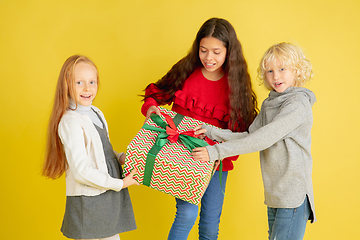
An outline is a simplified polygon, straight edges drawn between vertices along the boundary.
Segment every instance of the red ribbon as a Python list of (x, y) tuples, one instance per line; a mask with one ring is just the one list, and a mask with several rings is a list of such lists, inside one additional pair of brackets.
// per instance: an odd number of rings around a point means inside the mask
[(193, 133), (196, 131), (192, 130), (181, 132), (179, 132), (173, 121), (173, 120), (169, 115), (162, 113), (162, 114), (165, 118), (169, 126), (166, 126), (166, 132), (169, 136), (167, 137), (170, 142), (173, 143), (177, 142), (178, 139), (180, 134), (187, 135), (192, 137), (196, 137), (197, 136)]
[(167, 126), (166, 128), (166, 132), (169, 136), (167, 137), (170, 142), (173, 143), (177, 142), (179, 136), (179, 132), (176, 131), (178, 130), (171, 129), (173, 128)]

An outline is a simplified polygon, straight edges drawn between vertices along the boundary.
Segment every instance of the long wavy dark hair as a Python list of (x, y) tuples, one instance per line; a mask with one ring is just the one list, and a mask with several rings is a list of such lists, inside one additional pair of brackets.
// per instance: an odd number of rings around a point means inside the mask
[(211, 18), (204, 23), (199, 30), (188, 54), (178, 62), (159, 80), (155, 84), (162, 92), (144, 96), (145, 98), (150, 97), (155, 99), (160, 105), (164, 105), (173, 100), (176, 91), (182, 88), (185, 80), (198, 68), (203, 66), (199, 58), (199, 51), (200, 41), (206, 37), (213, 37), (221, 41), (227, 49), (227, 54), (226, 59), (222, 67), (228, 76), (230, 111), (230, 123), (229, 128), (234, 131), (244, 131), (248, 128), (256, 116), (258, 111), (257, 104), (257, 99), (256, 95), (252, 89), (251, 79), (248, 70), (248, 66), (243, 54), (242, 46), (238, 39), (235, 31), (233, 27), (227, 20), (219, 18)]

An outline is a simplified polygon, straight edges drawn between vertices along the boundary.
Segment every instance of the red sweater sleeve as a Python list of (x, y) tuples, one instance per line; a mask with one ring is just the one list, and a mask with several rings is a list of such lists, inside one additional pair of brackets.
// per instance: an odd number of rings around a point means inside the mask
[[(142, 105), (141, 112), (145, 117), (148, 110), (151, 106), (159, 106), (158, 102), (152, 97), (150, 96), (155, 94), (158, 99), (166, 99), (167, 95), (166, 95), (153, 83), (151, 83), (145, 90), (145, 95), (151, 97), (146, 97), (144, 100), (144, 104)], [(170, 104), (171, 102), (167, 103)]]
[(154, 99), (150, 97), (149, 97), (144, 100), (144, 104), (142, 106), (141, 111), (144, 116), (146, 116), (148, 109), (152, 106), (158, 106), (158, 105), (155, 99)]

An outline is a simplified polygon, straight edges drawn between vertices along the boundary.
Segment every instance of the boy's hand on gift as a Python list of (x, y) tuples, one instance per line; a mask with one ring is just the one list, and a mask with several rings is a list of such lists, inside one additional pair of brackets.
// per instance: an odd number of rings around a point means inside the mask
[(206, 137), (204, 133), (208, 130), (200, 128), (203, 126), (201, 125), (200, 125), (194, 128), (194, 134), (197, 135), (196, 137), (200, 139), (204, 139)]
[(128, 187), (132, 185), (136, 185), (139, 186), (140, 184), (134, 179), (133, 178), (134, 174), (138, 173), (137, 172), (137, 169), (133, 169), (128, 176), (126, 176), (123, 180), (123, 187), (122, 187), (123, 189)]
[(159, 115), (161, 114), (159, 109), (155, 106), (151, 106), (151, 108), (150, 106), (147, 112), (145, 122), (149, 119), (151, 114), (155, 112), (158, 116)]
[(193, 149), (193, 151), (191, 155), (192, 155), (195, 160), (202, 161), (210, 161), (208, 152), (206, 147), (199, 147), (201, 148), (197, 148)]

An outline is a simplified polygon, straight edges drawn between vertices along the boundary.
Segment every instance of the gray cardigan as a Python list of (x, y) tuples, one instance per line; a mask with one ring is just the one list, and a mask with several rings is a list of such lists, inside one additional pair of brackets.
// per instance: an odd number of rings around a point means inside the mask
[(226, 157), (260, 151), (260, 159), (266, 205), (273, 208), (294, 208), (299, 207), (308, 195), (312, 211), (311, 218), (312, 222), (316, 222), (312, 181), (311, 131), (312, 123), (313, 123), (312, 106), (316, 100), (314, 93), (306, 88), (291, 87), (281, 94), (274, 91), (270, 92), (268, 98), (264, 100), (259, 114), (249, 128), (249, 133), (246, 132), (238, 133), (203, 125), (207, 131), (206, 135), (213, 140), (226, 142), (212, 146), (206, 146), (209, 153), (210, 160), (222, 159)]

